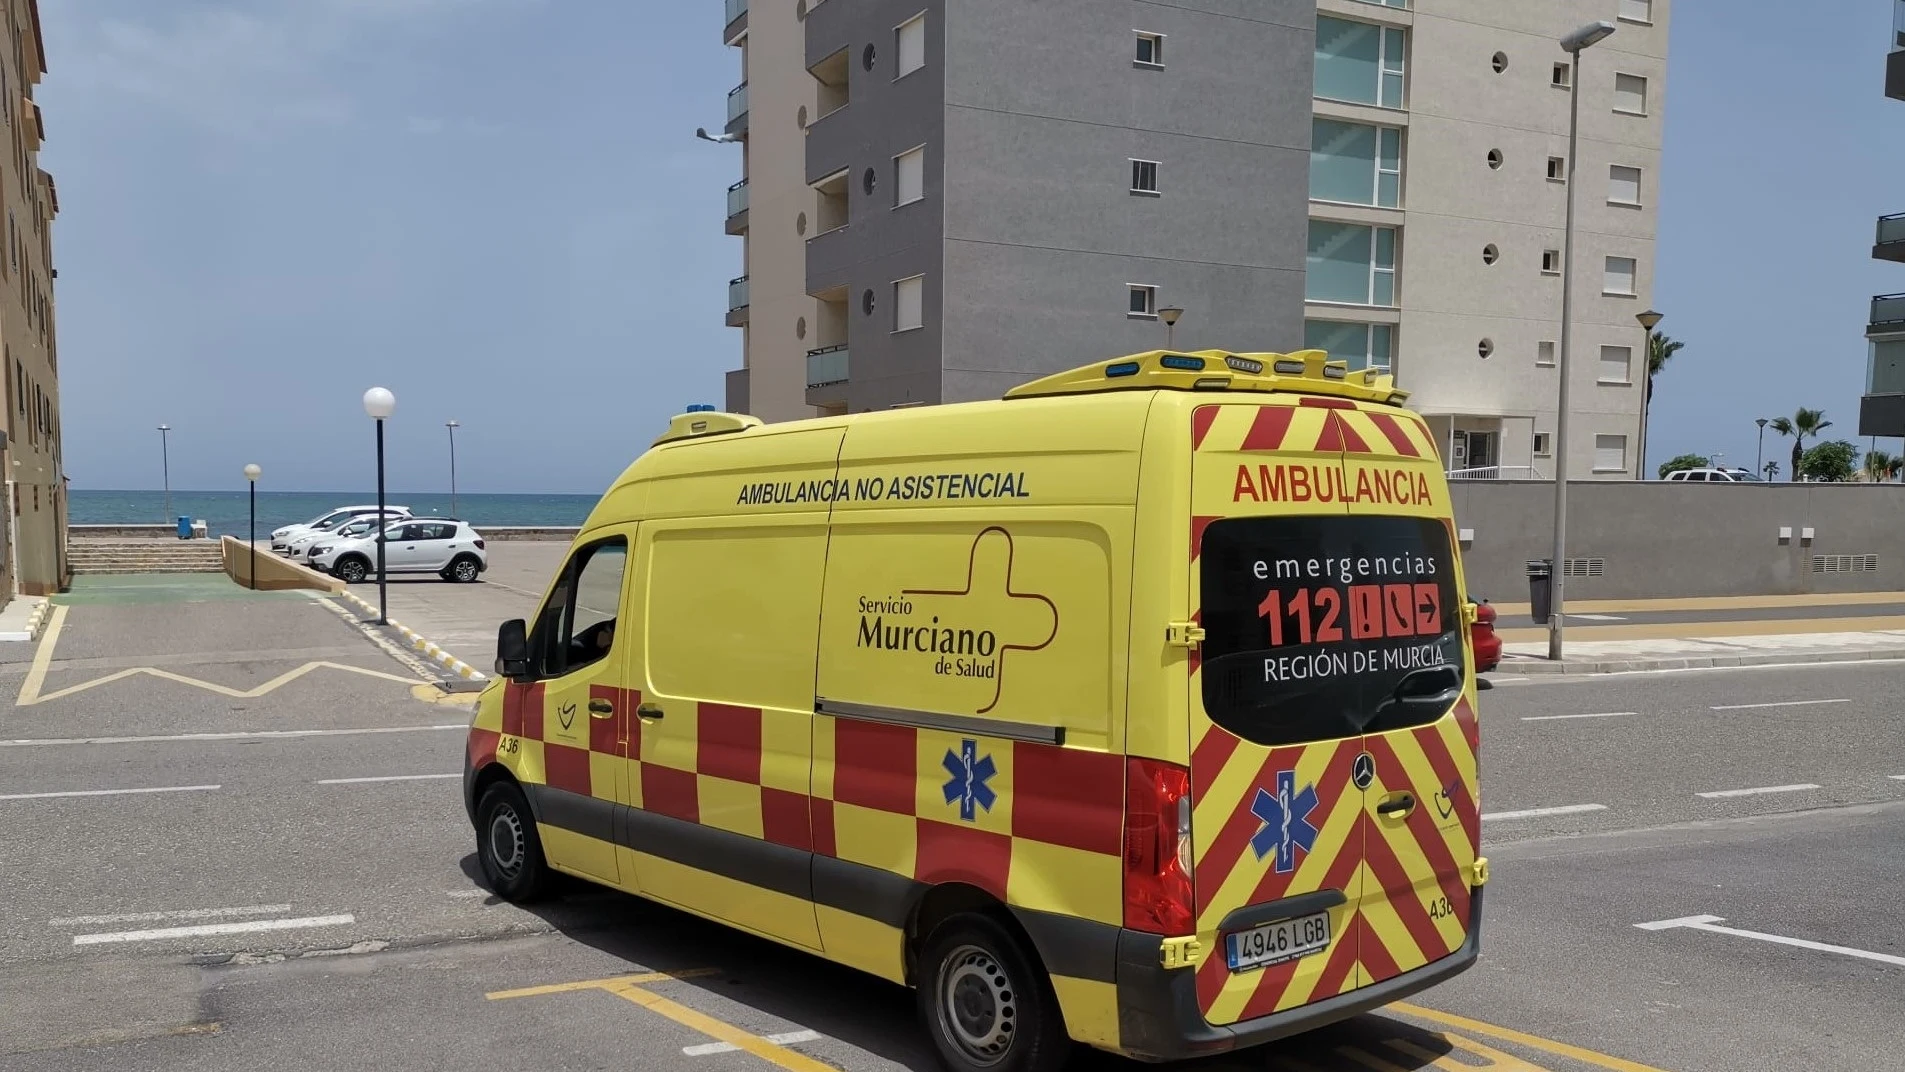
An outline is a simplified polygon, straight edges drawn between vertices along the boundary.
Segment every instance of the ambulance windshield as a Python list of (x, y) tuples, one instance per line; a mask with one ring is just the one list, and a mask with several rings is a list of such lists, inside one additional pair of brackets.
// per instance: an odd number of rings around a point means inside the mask
[(1202, 537), (1203, 704), (1212, 721), (1246, 740), (1268, 746), (1347, 737), (1433, 722), (1450, 709), (1466, 673), (1460, 617), (1463, 601), (1456, 588), (1449, 531), (1441, 521), (1425, 517), (1235, 517), (1210, 523)]

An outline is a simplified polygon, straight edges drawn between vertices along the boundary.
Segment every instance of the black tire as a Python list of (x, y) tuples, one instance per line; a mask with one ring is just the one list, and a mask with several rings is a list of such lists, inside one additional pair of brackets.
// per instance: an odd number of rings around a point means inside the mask
[(340, 559), (333, 566), (333, 574), (348, 584), (362, 583), (370, 574), (370, 564), (360, 556), (352, 555)]
[(923, 1026), (943, 1064), (950, 1072), (1056, 1072), (1064, 1066), (1073, 1051), (1053, 990), (1043, 970), (1002, 925), (986, 916), (964, 913), (939, 923), (925, 943), (919, 962), (916, 1004)]
[(482, 571), (480, 562), (473, 556), (465, 555), (454, 560), (443, 574), (444, 580), (456, 583), (473, 583), (478, 579)]
[(509, 780), (495, 782), (485, 790), (478, 802), (475, 824), (479, 862), (488, 885), (496, 894), (514, 903), (529, 903), (543, 898), (550, 891), (552, 873), (546, 865), (532, 813), (520, 788)]

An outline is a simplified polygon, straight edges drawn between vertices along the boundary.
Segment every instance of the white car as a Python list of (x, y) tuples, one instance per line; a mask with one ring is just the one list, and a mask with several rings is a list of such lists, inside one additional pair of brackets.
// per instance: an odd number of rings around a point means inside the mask
[[(316, 529), (288, 535), (284, 552), (294, 561), (309, 566), (312, 551), (325, 541), (358, 536), (368, 536), (374, 532), (378, 515), (373, 512), (350, 517), (331, 529)], [(387, 509), (384, 515), (387, 521), (393, 522), (409, 517), (409, 513), (399, 513), (393, 509)]]
[[(277, 528), (271, 534), (271, 550), (282, 552), (286, 549), (291, 539), (310, 532), (329, 532), (339, 525), (353, 518), (377, 512), (378, 508), (375, 503), (367, 505), (358, 505), (338, 507), (308, 522)], [(386, 505), (385, 512), (401, 517), (411, 516), (411, 510), (404, 506)]]
[(1745, 469), (1732, 468), (1702, 467), (1669, 473), (1665, 479), (1669, 481), (1688, 482), (1763, 482)]
[[(468, 523), (452, 518), (426, 518), (408, 517), (384, 528), (386, 569), (390, 575), (434, 573), (449, 581), (468, 583), (476, 581), (487, 568), (485, 541)], [(311, 551), (310, 566), (356, 584), (375, 574), (378, 543), (374, 532), (331, 540), (321, 540)]]

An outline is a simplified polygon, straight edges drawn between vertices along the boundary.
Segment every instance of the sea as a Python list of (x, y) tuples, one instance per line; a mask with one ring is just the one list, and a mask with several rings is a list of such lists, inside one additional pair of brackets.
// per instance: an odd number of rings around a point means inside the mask
[[(247, 491), (171, 491), (169, 512), (163, 491), (69, 490), (69, 519), (72, 524), (175, 524), (181, 515), (206, 522), (210, 535), (246, 536), (249, 522)], [(549, 494), (457, 494), (454, 505), (448, 492), (408, 493), (391, 491), (385, 496), (388, 505), (409, 507), (413, 514), (463, 518), (479, 530), (487, 526), (580, 526), (598, 499), (597, 495)], [(337, 507), (377, 502), (375, 492), (296, 492), (260, 491), (256, 496), (257, 528), (261, 536), (280, 526), (309, 521)]]

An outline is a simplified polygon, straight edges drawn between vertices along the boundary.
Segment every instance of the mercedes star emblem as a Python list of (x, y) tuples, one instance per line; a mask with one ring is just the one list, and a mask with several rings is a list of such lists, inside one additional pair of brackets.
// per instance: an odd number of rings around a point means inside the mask
[(1359, 754), (1354, 761), (1352, 768), (1352, 781), (1359, 790), (1367, 789), (1374, 779), (1375, 773), (1375, 766), (1374, 757), (1366, 751)]

